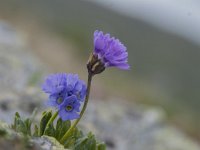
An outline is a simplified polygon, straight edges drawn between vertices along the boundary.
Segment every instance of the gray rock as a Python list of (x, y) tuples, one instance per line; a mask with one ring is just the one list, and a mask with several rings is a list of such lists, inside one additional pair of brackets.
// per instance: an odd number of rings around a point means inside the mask
[(42, 136), (41, 138), (35, 138), (31, 141), (36, 145), (38, 146), (43, 150), (68, 150), (66, 149), (54, 138), (46, 136)]
[[(39, 115), (39, 112), (44, 109), (44, 101), (42, 101), (42, 99), (44, 100), (45, 99), (42, 93), (37, 89), (31, 88), (27, 88), (23, 93), (21, 92), (13, 92), (15, 91), (9, 92), (5, 92), (1, 94), (0, 95), (0, 120), (4, 121), (10, 124), (11, 123), (13, 122), (13, 117), (16, 111), (23, 115), (21, 116), (23, 117), (28, 117), (33, 111), (36, 107), (39, 111), (40, 110), (38, 113)], [(40, 116), (36, 116), (38, 117)]]
[(30, 52), (31, 51), (26, 48), (25, 44), (15, 30), (9, 26), (7, 27), (5, 23), (0, 22), (0, 86), (0, 93), (2, 93), (9, 90), (10, 92), (11, 90), (18, 91), (23, 91), (27, 86), (36, 82), (37, 82), (42, 74), (42, 66), (38, 59), (31, 54)]
[(165, 120), (166, 120), (164, 111), (160, 108), (150, 108), (146, 106), (142, 105), (131, 105), (120, 100), (115, 99), (115, 100), (104, 101), (100, 100), (91, 100), (83, 121), (81, 123), (82, 127), (92, 131), (96, 133), (99, 137), (101, 139), (107, 143), (108, 149), (113, 150), (121, 150), (125, 149), (130, 150), (183, 150), (199, 150), (200, 148), (198, 144), (186, 136), (183, 132), (176, 128), (168, 124)]

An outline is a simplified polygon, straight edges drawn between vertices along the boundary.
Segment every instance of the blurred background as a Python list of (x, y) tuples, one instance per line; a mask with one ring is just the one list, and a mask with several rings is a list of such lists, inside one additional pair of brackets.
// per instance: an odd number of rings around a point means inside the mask
[[(108, 69), (102, 74), (95, 77), (94, 86), (92, 97), (103, 99), (114, 96), (119, 98), (132, 104), (144, 104), (150, 106), (161, 107), (166, 111), (168, 121), (178, 128), (182, 129), (186, 134), (200, 142), (200, 120), (199, 116), (200, 110), (200, 30), (200, 1), (196, 0), (131, 0), (98, 0), (94, 1), (90, 0), (86, 1), (46, 0), (22, 0), (18, 1), (8, 0), (0, 0), (0, 35), (4, 27), (10, 26), (20, 33), (20, 37), (25, 41), (26, 45), (35, 56), (46, 66), (42, 71), (51, 72), (71, 72), (80, 74), (80, 78), (86, 80), (86, 71), (84, 68), (90, 53), (93, 49), (93, 32), (97, 29), (107, 32), (121, 40), (127, 48), (129, 53), (129, 62), (131, 67), (131, 71), (123, 71), (115, 69)], [(41, 74), (37, 72), (30, 82), (33, 84), (41, 78)], [(5, 36), (3, 40), (7, 40)]]

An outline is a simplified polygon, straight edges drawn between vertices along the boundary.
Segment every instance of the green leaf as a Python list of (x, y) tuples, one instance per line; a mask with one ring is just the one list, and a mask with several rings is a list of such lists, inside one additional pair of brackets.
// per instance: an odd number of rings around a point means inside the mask
[(97, 150), (106, 150), (106, 146), (105, 143), (101, 143), (97, 144)]
[(52, 136), (50, 137), (55, 137), (56, 131), (55, 133), (55, 128), (54, 127), (52, 122), (51, 124), (49, 124), (48, 128), (47, 125), (45, 131), (43, 135)]
[(87, 148), (89, 150), (96, 150), (96, 140), (94, 135), (90, 132), (88, 135)]
[(71, 133), (67, 139), (66, 140), (64, 144), (65, 148), (67, 148), (74, 149), (76, 141), (81, 138), (85, 136), (83, 135), (82, 131), (78, 130), (78, 128), (75, 128)]
[(14, 120), (14, 124), (12, 125), (11, 126), (12, 129), (16, 130), (17, 126), (17, 121), (20, 117), (19, 113), (17, 111), (15, 114)]
[(88, 139), (88, 137), (85, 137), (78, 139), (76, 144), (75, 145), (75, 149), (77, 150), (81, 148), (84, 148)]
[(11, 125), (11, 129), (12, 127), (15, 131), (23, 133), (24, 135), (28, 135), (31, 136), (31, 123), (32, 123), (30, 119), (27, 118), (25, 121), (22, 120), (18, 112), (16, 112), (15, 115), (14, 123), (15, 124)]
[(96, 141), (94, 135), (91, 133), (90, 132), (87, 136), (82, 138), (78, 139), (75, 145), (75, 150), (96, 150)]
[(28, 118), (24, 121), (25, 127), (26, 125), (27, 134), (31, 136), (31, 127), (32, 121)]
[(27, 133), (27, 131), (26, 126), (22, 120), (18, 119), (17, 122), (16, 130), (17, 132), (21, 132), (26, 135)]
[(70, 128), (71, 124), (71, 122), (67, 120), (68, 121), (63, 121), (61, 120), (63, 119), (59, 118), (56, 125), (56, 132), (55, 130), (56, 134), (55, 137), (59, 142), (60, 140), (68, 130)]
[(76, 141), (76, 139), (75, 138), (71, 136), (72, 137), (68, 137), (64, 144), (64, 146), (65, 148), (74, 149), (74, 145)]
[(34, 126), (34, 131), (33, 136), (38, 137), (39, 135), (39, 129), (37, 125)]
[[(33, 136), (43, 137), (47, 137), (51, 138), (54, 142), (59, 142), (64, 135), (69, 129), (71, 125), (71, 121), (63, 121), (60, 117), (57, 121), (56, 127), (55, 128), (53, 122), (49, 124), (48, 128), (47, 125), (52, 116), (52, 111), (47, 111), (43, 112), (41, 120), (39, 126), (35, 124)], [(73, 130), (68, 137), (62, 146), (69, 149), (76, 150), (106, 150), (106, 146), (104, 143), (100, 143), (96, 141), (95, 137), (91, 132), (86, 135), (82, 134), (84, 133), (76, 127)], [(24, 134), (26, 138), (28, 134), (30, 137), (31, 135), (31, 128), (33, 117), (22, 120), (18, 112), (16, 112), (14, 120), (14, 124), (10, 126), (17, 132), (20, 132)], [(1, 132), (0, 130), (0, 134), (4, 135), (5, 134), (3, 130)]]
[(41, 121), (40, 122), (40, 131), (39, 129), (40, 133), (39, 131), (39, 136), (42, 136), (44, 133), (46, 126), (52, 115), (52, 111), (47, 111), (49, 112), (44, 111), (46, 112), (43, 112)]

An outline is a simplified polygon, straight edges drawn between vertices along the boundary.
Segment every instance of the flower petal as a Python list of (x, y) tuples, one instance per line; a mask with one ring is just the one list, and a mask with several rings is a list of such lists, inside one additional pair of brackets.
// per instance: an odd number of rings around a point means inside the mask
[(115, 39), (114, 37), (110, 37), (110, 34), (106, 34), (104, 35), (102, 31), (98, 31), (98, 30), (94, 32), (94, 54), (99, 57), (97, 58), (103, 63), (105, 67), (116, 67), (122, 69), (128, 70), (130, 67), (127, 62), (128, 62), (128, 55), (126, 47), (118, 40), (120, 39)]

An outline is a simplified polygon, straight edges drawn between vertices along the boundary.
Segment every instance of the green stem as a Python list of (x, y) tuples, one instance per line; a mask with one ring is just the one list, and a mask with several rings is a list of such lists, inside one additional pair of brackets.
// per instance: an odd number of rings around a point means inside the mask
[(44, 135), (47, 129), (53, 121), (54, 121), (58, 114), (58, 110), (54, 115), (52, 115), (45, 128), (44, 133)]
[(92, 78), (92, 74), (89, 73), (88, 75), (87, 88), (86, 96), (84, 104), (82, 109), (80, 113), (80, 116), (74, 123), (70, 128), (61, 139), (60, 142), (61, 143), (63, 144), (68, 137), (74, 129), (81, 119), (87, 107), (87, 106), (89, 99), (91, 84)]

